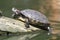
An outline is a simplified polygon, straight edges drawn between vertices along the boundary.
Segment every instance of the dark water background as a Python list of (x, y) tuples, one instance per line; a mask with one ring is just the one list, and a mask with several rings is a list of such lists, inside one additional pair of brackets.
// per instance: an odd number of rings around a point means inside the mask
[[(39, 8), (40, 10), (40, 6), (42, 2), (42, 0), (0, 0), (0, 10), (3, 11), (3, 15), (8, 17), (12, 17), (11, 16), (13, 12), (11, 11), (12, 7), (16, 7), (18, 9), (22, 9), (20, 10), (25, 9), (29, 9), (27, 8), (36, 10), (40, 11)], [(17, 35), (5, 36), (0, 36), (0, 40), (56, 40), (60, 40), (59, 37), (60, 39), (60, 36), (58, 35), (47, 35), (48, 32), (42, 30), (42, 31), (37, 32), (33, 33), (29, 33), (22, 35), (22, 34), (15, 36)], [(57, 37), (57, 39), (54, 39), (55, 38)], [(53, 36), (53, 39), (52, 38)]]
[(31, 9), (39, 10), (40, 3), (39, 0), (35, 1), (37, 0), (0, 0), (0, 10), (4, 11), (3, 12), (3, 15), (10, 17), (11, 17), (12, 11), (11, 12), (12, 7), (15, 7), (19, 9), (26, 9), (30, 8)]

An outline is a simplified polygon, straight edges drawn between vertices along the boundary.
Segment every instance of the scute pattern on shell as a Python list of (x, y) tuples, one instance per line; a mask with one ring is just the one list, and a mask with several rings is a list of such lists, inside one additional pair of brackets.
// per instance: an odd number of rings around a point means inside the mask
[(44, 15), (38, 11), (29, 9), (24, 9), (26, 10), (21, 10), (21, 13), (27, 17), (37, 21), (43, 23), (49, 23), (49, 22), (45, 15)]

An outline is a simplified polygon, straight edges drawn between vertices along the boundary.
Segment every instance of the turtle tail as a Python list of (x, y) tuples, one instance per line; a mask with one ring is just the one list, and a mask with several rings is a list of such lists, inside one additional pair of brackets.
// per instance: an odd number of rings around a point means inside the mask
[(50, 35), (52, 32), (51, 26), (47, 24), (47, 25), (39, 27), (42, 29), (48, 31), (48, 35)]
[(37, 27), (43, 30), (49, 31), (50, 34), (52, 32), (50, 24), (45, 24), (39, 27), (39, 26)]

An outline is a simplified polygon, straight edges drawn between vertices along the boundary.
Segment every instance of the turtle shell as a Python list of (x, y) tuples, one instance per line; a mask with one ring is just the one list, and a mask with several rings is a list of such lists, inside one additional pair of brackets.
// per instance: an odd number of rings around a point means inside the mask
[[(32, 19), (29, 21), (29, 25), (30, 24), (38, 28), (49, 31), (50, 33), (50, 24), (47, 17), (43, 14), (38, 11), (30, 9), (21, 10), (21, 11), (17, 9), (13, 8), (12, 7), (12, 11), (16, 13), (12, 16), (16, 17), (17, 15), (17, 19), (22, 17), (19, 17), (22, 15), (23, 20), (26, 16), (28, 19)], [(31, 21), (36, 21), (34, 23)], [(24, 16), (24, 17), (23, 18), (23, 16)]]
[(45, 23), (49, 23), (49, 22), (46, 16), (44, 15), (38, 11), (29, 9), (24, 9), (26, 10), (21, 10), (21, 12), (22, 14), (30, 19), (32, 19), (38, 22)]

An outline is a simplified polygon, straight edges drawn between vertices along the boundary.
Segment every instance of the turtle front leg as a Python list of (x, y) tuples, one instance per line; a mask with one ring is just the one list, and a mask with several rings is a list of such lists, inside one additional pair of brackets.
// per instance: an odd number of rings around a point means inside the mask
[(25, 27), (28, 28), (29, 28), (29, 19), (27, 18), (25, 18)]

